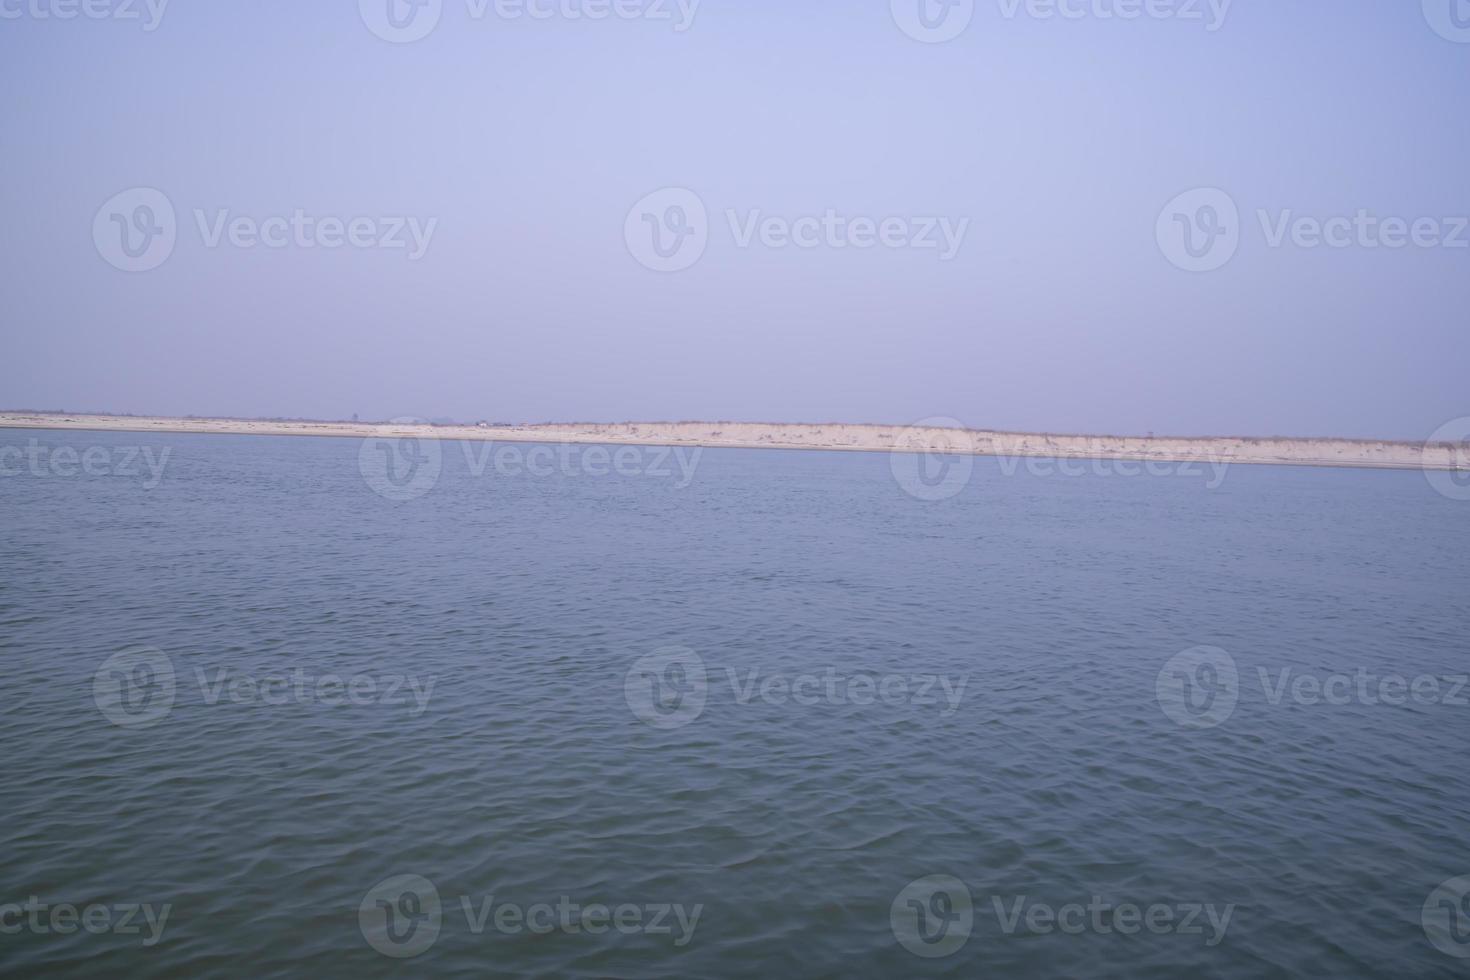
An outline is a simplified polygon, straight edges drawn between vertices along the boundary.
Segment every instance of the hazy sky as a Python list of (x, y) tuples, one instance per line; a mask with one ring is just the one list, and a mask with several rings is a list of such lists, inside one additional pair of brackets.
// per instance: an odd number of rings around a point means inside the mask
[[(1356, 435), (1420, 439), (1470, 406), (1470, 2), (1461, 0), (1190, 0), (960, 0), (702, 0), (456, 0), (255, 0), (247, 2), (131, 0), (0, 0), (3, 316), (0, 406), (172, 414), (486, 418), (496, 420), (714, 419), (899, 422), (944, 415), (978, 427), (1073, 431)], [(1330, 229), (1331, 247), (1296, 219), (1349, 218)]]

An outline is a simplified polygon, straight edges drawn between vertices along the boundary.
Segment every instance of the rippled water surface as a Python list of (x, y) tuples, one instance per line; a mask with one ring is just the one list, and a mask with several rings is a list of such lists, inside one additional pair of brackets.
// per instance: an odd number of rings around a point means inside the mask
[[(373, 492), (372, 455), (354, 440), (8, 431), (0, 443), (37, 456), (0, 477), (0, 684), (5, 761), (0, 768), (0, 903), (46, 903), (38, 928), (24, 909), (0, 910), (0, 970), (41, 975), (243, 976), (510, 975), (606, 977), (779, 976), (1465, 976), (1470, 950), (1470, 902), (1445, 881), (1470, 873), (1470, 691), (1453, 690), (1470, 668), (1470, 506), (1436, 495), (1419, 473), (1234, 467), (1224, 476), (1046, 475), (981, 459), (961, 494), (929, 503), (905, 492), (883, 454), (704, 451), (690, 474), (645, 450), (617, 476), (579, 459), (532, 474), (445, 446), (439, 478), (415, 500)], [(129, 902), (169, 909), (157, 934), (116, 929)], [(169, 453), (160, 475), (118, 473), (129, 446)], [(46, 918), (61, 904), (99, 907), (96, 933)], [(72, 473), (58, 447), (93, 452), (93, 474)], [(1129, 922), (1125, 904), (1156, 915), (1153, 929)]]

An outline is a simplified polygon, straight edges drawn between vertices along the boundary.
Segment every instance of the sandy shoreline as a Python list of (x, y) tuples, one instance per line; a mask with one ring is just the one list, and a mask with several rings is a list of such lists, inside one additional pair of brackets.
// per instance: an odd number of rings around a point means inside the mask
[(1470, 450), (1463, 446), (1370, 440), (1226, 437), (1159, 437), (1066, 435), (928, 427), (875, 425), (681, 422), (677, 423), (554, 424), (480, 427), (393, 423), (314, 422), (22, 413), (0, 413), (0, 428), (341, 437), (409, 437), (483, 441), (855, 451), (905, 451), (1016, 457), (1328, 466), (1404, 469), (1470, 469)]

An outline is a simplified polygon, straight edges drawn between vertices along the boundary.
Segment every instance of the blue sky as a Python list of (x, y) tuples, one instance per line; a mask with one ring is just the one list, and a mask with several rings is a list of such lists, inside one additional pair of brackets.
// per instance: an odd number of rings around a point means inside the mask
[[(94, 17), (61, 18), (69, 0), (0, 0), (0, 73), (6, 88), (1, 256), (8, 271), (0, 330), (7, 366), (0, 406), (186, 414), (482, 418), (516, 420), (716, 419), (899, 422), (944, 415), (974, 426), (1061, 431), (1351, 435), (1416, 439), (1469, 410), (1470, 235), (1455, 219), (1470, 215), (1470, 4), (1462, 0), (1234, 0), (1137, 0), (1131, 20), (1127, 0), (1069, 0), (1062, 8), (1000, 0), (946, 7), (922, 0), (685, 0), (530, 0), (540, 17), (511, 1), (448, 0), (420, 11), (396, 0), (396, 23), (433, 27), (412, 43), (393, 41), (386, 1), (211, 3), (89, 0)], [(658, 272), (637, 231), (670, 230), (669, 188), (702, 208), (697, 246)], [(1168, 229), (1203, 237), (1220, 191), (1239, 214), (1196, 272)], [(139, 187), (161, 195), (174, 214), (163, 238), (158, 207), (139, 213)], [(1312, 223), (1336, 220), (1338, 248), (1313, 239)], [(150, 250), (138, 261), (117, 250), (124, 230)], [(958, 33), (948, 40), (910, 36), (924, 22)]]

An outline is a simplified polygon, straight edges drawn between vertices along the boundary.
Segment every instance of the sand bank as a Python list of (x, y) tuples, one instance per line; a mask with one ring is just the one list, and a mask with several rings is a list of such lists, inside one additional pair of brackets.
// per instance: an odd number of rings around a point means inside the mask
[(550, 424), (495, 426), (252, 420), (0, 412), (0, 428), (34, 428), (139, 432), (237, 434), (342, 437), (409, 437), (483, 441), (859, 451), (912, 451), (1008, 457), (1103, 459), (1170, 462), (1193, 461), (1229, 463), (1416, 469), (1470, 469), (1470, 447), (1455, 444), (1316, 438), (1266, 437), (1200, 437), (1071, 435), (910, 426), (833, 424), (662, 422), (602, 424)]

